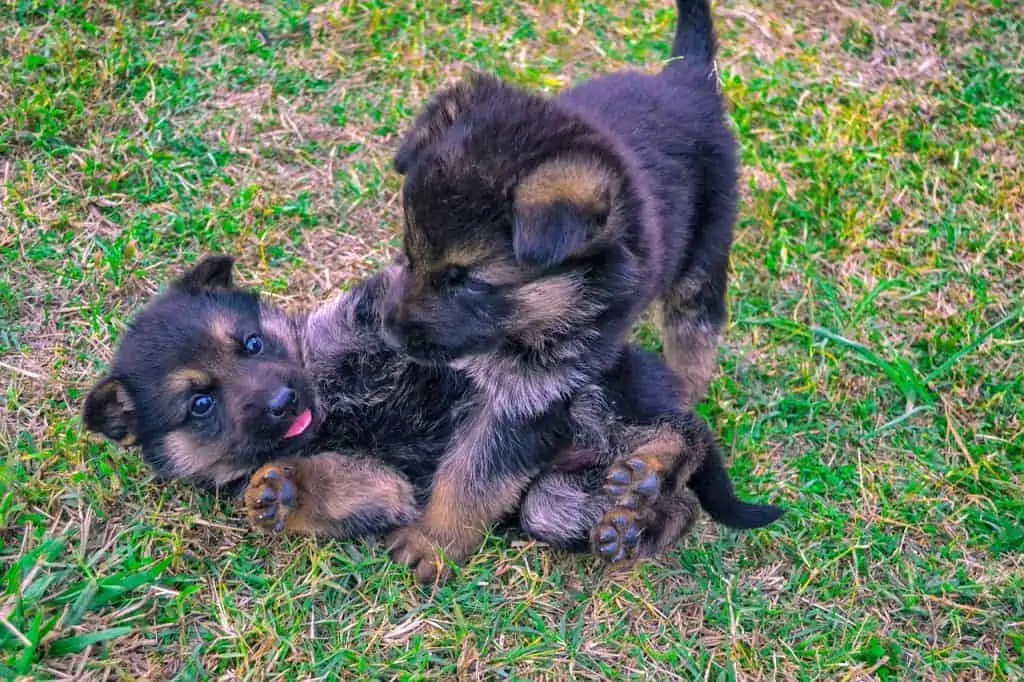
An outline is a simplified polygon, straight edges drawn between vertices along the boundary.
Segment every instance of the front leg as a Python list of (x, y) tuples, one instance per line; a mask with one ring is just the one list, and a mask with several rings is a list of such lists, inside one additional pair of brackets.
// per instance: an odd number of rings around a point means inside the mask
[(412, 522), (418, 517), (412, 486), (401, 474), (374, 460), (347, 456), (332, 452), (306, 457), (292, 457), (271, 462), (257, 471), (250, 480), (244, 499), (251, 526), (271, 532), (282, 532), (343, 539), (383, 534)]
[(487, 528), (515, 509), (526, 487), (539, 470), (539, 458), (546, 452), (554, 452), (552, 432), (538, 419), (516, 423), (496, 417), (485, 411), (476, 415), (466, 428), (457, 431), (434, 476), (432, 490), (421, 519), (413, 525), (396, 530), (388, 540), (394, 560), (412, 567), (417, 579), (424, 583), (443, 582), (451, 576), (446, 560), (457, 565), (463, 565), (482, 541)]

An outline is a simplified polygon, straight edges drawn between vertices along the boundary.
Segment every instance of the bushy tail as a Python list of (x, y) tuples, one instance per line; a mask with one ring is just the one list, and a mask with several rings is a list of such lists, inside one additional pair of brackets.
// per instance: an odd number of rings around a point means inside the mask
[(671, 56), (700, 63), (711, 64), (714, 60), (717, 48), (717, 42), (711, 15), (710, 0), (676, 0), (678, 18)]
[(753, 529), (768, 525), (783, 515), (784, 510), (776, 506), (753, 504), (742, 501), (737, 497), (718, 448), (713, 447), (698, 470), (690, 478), (688, 485), (696, 494), (704, 510), (717, 522), (732, 528), (741, 529)]

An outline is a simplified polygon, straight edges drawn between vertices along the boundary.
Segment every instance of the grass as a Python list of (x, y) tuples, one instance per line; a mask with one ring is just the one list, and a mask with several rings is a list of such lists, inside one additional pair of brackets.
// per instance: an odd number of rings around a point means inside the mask
[[(733, 261), (731, 322), (711, 396), (702, 407), (728, 451), (737, 486), (750, 498), (780, 501), (790, 512), (777, 526), (741, 535), (706, 523), (667, 557), (629, 572), (606, 573), (592, 562), (493, 537), (457, 582), (431, 596), (371, 543), (270, 542), (247, 531), (234, 502), (150, 481), (137, 456), (84, 436), (77, 417), (82, 394), (104, 366), (127, 317), (174, 272), (208, 250), (237, 253), (245, 282), (258, 283), (289, 307), (321, 298), (375, 267), (394, 244), (398, 180), (388, 167), (398, 134), (430, 90), (472, 65), (544, 91), (625, 64), (654, 69), (665, 58), (674, 20), (671, 3), (432, 1), (299, 1), (4, 0), (0, 6), (0, 515), (0, 678), (185, 679), (343, 676), (347, 679), (1022, 679), (1024, 675), (1024, 170), (1024, 17), (1012, 2), (849, 2), (726, 0), (715, 5), (722, 41), (720, 72), (744, 152), (743, 203)], [(639, 338), (656, 346), (657, 335), (642, 327)]]

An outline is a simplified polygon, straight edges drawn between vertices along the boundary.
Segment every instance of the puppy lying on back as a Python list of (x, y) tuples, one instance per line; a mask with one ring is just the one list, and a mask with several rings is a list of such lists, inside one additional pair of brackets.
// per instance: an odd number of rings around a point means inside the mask
[[(385, 533), (417, 520), (439, 462), (448, 444), (466, 438), (472, 395), (466, 376), (455, 370), (418, 364), (388, 348), (381, 336), (380, 307), (386, 294), (387, 274), (375, 276), (309, 314), (289, 315), (233, 283), (231, 257), (207, 257), (175, 281), (135, 317), (120, 342), (110, 371), (93, 386), (84, 404), (85, 426), (123, 445), (138, 445), (147, 464), (165, 479), (183, 479), (202, 487), (244, 489), (251, 522), (264, 529), (344, 538)], [(697, 510), (687, 483), (714, 519), (731, 526), (749, 528), (768, 524), (781, 513), (777, 508), (739, 502), (706, 425), (690, 412), (681, 410), (675, 378), (654, 355), (628, 348), (602, 382), (588, 385), (557, 416), (558, 422), (537, 446), (553, 451), (552, 465), (536, 476), (518, 506), (518, 523), (528, 535), (565, 550), (582, 551), (592, 546), (598, 555), (612, 561), (651, 554), (673, 543), (690, 525)], [(650, 472), (646, 462), (671, 450), (679, 466), (673, 471)]]
[[(683, 382), (682, 401), (691, 405), (703, 398), (713, 367), (718, 339), (726, 317), (725, 292), (736, 204), (735, 141), (729, 130), (713, 67), (715, 41), (708, 0), (678, 0), (678, 22), (671, 60), (659, 74), (618, 73), (595, 79), (548, 99), (479, 74), (436, 95), (419, 116), (397, 152), (395, 167), (403, 176), (404, 233), (402, 262), (385, 311), (385, 329), (394, 346), (421, 362), (463, 369), (474, 386), (463, 438), (455, 440), (441, 462), (422, 521), (398, 534), (396, 558), (413, 565), (428, 562), (439, 546), (458, 559), (465, 558), (480, 539), (480, 528), (508, 511), (546, 461), (550, 449), (541, 447), (575, 393), (618, 363), (627, 333), (651, 301), (658, 300), (667, 360)], [(646, 465), (651, 471), (673, 470), (673, 461), (651, 460)]]

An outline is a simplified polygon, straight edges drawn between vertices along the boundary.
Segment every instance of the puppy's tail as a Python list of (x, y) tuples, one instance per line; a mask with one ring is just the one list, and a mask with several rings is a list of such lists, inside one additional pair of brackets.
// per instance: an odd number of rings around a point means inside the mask
[(682, 58), (687, 61), (710, 65), (714, 60), (717, 49), (717, 41), (711, 14), (710, 0), (676, 0), (677, 12), (677, 27), (671, 54), (673, 59)]
[(735, 529), (752, 529), (765, 526), (773, 522), (783, 515), (784, 510), (776, 506), (755, 504), (742, 501), (736, 495), (731, 481), (718, 448), (713, 446), (696, 472), (692, 475), (687, 484), (695, 493), (705, 511), (717, 522)]

